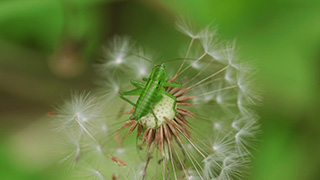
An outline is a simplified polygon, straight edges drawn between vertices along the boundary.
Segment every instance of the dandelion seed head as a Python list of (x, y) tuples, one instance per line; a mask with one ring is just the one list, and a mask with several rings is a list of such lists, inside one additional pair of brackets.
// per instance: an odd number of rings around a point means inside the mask
[[(250, 160), (251, 154), (259, 127), (257, 121), (258, 117), (252, 108), (260, 98), (253, 87), (254, 82), (252, 74), (254, 68), (248, 67), (246, 63), (241, 62), (236, 49), (235, 42), (230, 42), (221, 41), (217, 34), (217, 30), (208, 26), (202, 30), (197, 30), (187, 21), (181, 20), (176, 24), (179, 30), (190, 38), (190, 44), (185, 45), (185, 50), (180, 59), (169, 61), (165, 61), (167, 78), (166, 83), (177, 84), (182, 87), (173, 87), (157, 81), (156, 95), (151, 91), (145, 91), (144, 96), (152, 102), (143, 104), (143, 108), (136, 103), (141, 96), (126, 96), (130, 104), (119, 98), (119, 92), (135, 93), (146, 89), (148, 81), (154, 83), (156, 79), (147, 79), (150, 75), (152, 69), (160, 58), (156, 58), (145, 49), (134, 44), (126, 37), (115, 37), (104, 50), (105, 56), (97, 67), (100, 76), (98, 98), (84, 94), (75, 96), (58, 110), (57, 117), (60, 130), (71, 130), (75, 134), (77, 141), (66, 156), (68, 160), (78, 157), (83, 161), (104, 167), (111, 167), (104, 159), (110, 157), (113, 162), (122, 164), (114, 155), (128, 160), (129, 170), (112, 169), (113, 174), (125, 179), (154, 179), (168, 178), (181, 179), (204, 179), (223, 180), (242, 179), (247, 164)], [(103, 179), (106, 171), (101, 168), (86, 166), (86, 173), (91, 177)], [(142, 149), (147, 149), (142, 154), (142, 161), (135, 156), (130, 148), (138, 146)], [(156, 102), (152, 96), (161, 94), (161, 100)], [(139, 108), (146, 110), (145, 115), (138, 116)], [(135, 141), (125, 141), (128, 136), (137, 140)], [(163, 170), (159, 172), (152, 171), (159, 168)]]

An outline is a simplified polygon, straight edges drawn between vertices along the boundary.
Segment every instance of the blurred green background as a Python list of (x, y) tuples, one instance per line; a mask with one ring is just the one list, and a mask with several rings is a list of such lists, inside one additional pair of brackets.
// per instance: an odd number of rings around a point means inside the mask
[(101, 46), (113, 35), (128, 35), (144, 46), (155, 50), (164, 57), (176, 57), (185, 37), (175, 30), (174, 24), (177, 16), (192, 17), (194, 25), (202, 27), (210, 23), (217, 25), (222, 39), (232, 40), (236, 38), (241, 56), (248, 60), (253, 61), (259, 69), (258, 84), (264, 92), (264, 101), (259, 110), (261, 116), (262, 132), (251, 168), (252, 180), (320, 180), (320, 120), (319, 116), (320, 106), (320, 1), (278, 0), (231, 0), (227, 1), (217, 0), (196, 1), (192, 0), (154, 0), (128, 1), (94, 0), (0, 0), (0, 180), (17, 180), (68, 179), (68, 173), (58, 164), (52, 154), (53, 150), (50, 120), (47, 115), (64, 97), (68, 99), (71, 90), (90, 90), (94, 88), (95, 75), (93, 65), (101, 56)]

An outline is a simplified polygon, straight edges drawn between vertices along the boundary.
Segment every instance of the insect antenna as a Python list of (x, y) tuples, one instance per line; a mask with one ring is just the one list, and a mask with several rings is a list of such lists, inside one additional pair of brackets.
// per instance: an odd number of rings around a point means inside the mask
[(179, 57), (181, 58), (175, 58), (164, 61), (163, 63), (169, 63), (181, 60), (197, 60), (194, 58), (183, 58)]
[(128, 55), (137, 56), (135, 57), (141, 58), (141, 59), (146, 61), (154, 65), (156, 65), (156, 63), (155, 63), (151, 60), (144, 56), (140, 55), (136, 53), (125, 51), (120, 51), (118, 52), (125, 53)]
[(154, 65), (156, 65), (153, 61), (145, 57), (135, 53), (127, 53), (132, 55), (135, 56), (136, 56)]

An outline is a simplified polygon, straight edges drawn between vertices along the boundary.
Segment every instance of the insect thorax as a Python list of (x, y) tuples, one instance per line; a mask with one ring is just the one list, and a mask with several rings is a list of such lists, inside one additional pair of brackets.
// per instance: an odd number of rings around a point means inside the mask
[(168, 76), (167, 73), (167, 72), (164, 66), (162, 65), (158, 65), (154, 67), (150, 76), (149, 79), (153, 80), (166, 81)]

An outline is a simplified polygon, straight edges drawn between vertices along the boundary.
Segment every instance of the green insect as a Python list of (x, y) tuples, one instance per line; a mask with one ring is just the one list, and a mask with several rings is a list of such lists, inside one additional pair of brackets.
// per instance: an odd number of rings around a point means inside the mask
[[(169, 78), (164, 64), (156, 65), (153, 69), (151, 75), (147, 78), (141, 79), (147, 83), (131, 80), (131, 84), (137, 88), (127, 92), (120, 92), (120, 97), (134, 106), (135, 110), (131, 118), (135, 118), (137, 120), (151, 112), (157, 121), (158, 120), (154, 112), (153, 113), (153, 108), (156, 104), (162, 100), (163, 94), (166, 95), (174, 100), (174, 104), (173, 108), (175, 112), (176, 104), (176, 98), (171, 94), (165, 90), (165, 87), (181, 87), (181, 84), (172, 82), (168, 82)], [(125, 97), (125, 95), (140, 95), (136, 103), (134, 103)]]

